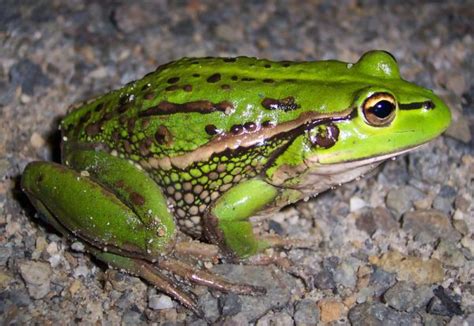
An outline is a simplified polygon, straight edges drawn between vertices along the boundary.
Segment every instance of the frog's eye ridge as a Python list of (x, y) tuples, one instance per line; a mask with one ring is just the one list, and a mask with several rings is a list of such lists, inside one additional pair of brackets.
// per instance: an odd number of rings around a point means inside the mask
[(362, 106), (362, 111), (364, 115), (366, 122), (372, 126), (378, 127), (387, 126), (394, 119), (397, 106), (397, 103), (395, 99), (392, 94), (386, 93), (376, 93), (373, 94), (365, 100)]

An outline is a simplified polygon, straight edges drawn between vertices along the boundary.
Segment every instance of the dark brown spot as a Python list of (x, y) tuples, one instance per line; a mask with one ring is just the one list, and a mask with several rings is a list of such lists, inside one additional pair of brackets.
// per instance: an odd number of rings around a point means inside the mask
[(92, 123), (86, 126), (85, 131), (88, 136), (95, 136), (100, 133), (101, 129), (101, 123), (99, 122), (95, 122), (97, 123)]
[(168, 129), (164, 126), (159, 126), (159, 127), (156, 133), (155, 132), (155, 137), (156, 141), (160, 144), (170, 145), (172, 142), (172, 136)]
[(233, 125), (230, 130), (234, 135), (238, 135), (243, 133), (244, 129), (245, 128), (241, 125)]
[(224, 58), (223, 61), (226, 62), (234, 62), (238, 59), (234, 58)]
[(227, 84), (223, 84), (222, 86), (221, 84), (221, 89), (226, 90), (230, 90), (231, 88), (231, 86)]
[(155, 93), (150, 91), (150, 92), (145, 93), (144, 98), (146, 100), (151, 100), (155, 97)]
[(238, 76), (234, 75), (232, 77), (231, 75), (231, 80), (236, 81), (238, 80)]
[(149, 83), (144, 84), (141, 88), (141, 91), (144, 91), (151, 87), (151, 84)]
[(289, 67), (291, 63), (287, 61), (282, 61), (284, 62), (281, 62), (283, 67)]
[(124, 180), (119, 180), (115, 182), (115, 186), (118, 188), (123, 189), (125, 188), (125, 184)]
[(166, 86), (165, 91), (174, 91), (179, 89), (180, 87), (177, 85), (172, 85), (167, 87)]
[(114, 117), (114, 113), (112, 112), (106, 112), (103, 117), (104, 120), (109, 120), (113, 118)]
[(221, 78), (221, 74), (220, 73), (216, 73), (207, 78), (207, 82), (212, 83), (218, 82)]
[(269, 120), (264, 120), (266, 121), (263, 121), (261, 125), (263, 125), (261, 126), (265, 128), (269, 127), (273, 127), (274, 125), (274, 123), (273, 122)]
[(299, 106), (295, 101), (294, 97), (290, 96), (282, 99), (277, 99), (265, 98), (261, 103), (263, 107), (269, 110), (277, 110), (290, 111), (299, 108)]
[(124, 140), (123, 143), (125, 152), (129, 154), (132, 153), (132, 148), (130, 142), (128, 140)]
[(271, 65), (269, 64), (265, 64), (264, 67), (267, 68), (271, 68)]
[(152, 139), (150, 138), (146, 138), (142, 140), (139, 145), (139, 149), (142, 156), (147, 156), (150, 152), (150, 147), (152, 143)]
[(192, 85), (186, 84), (188, 85), (185, 85), (183, 86), (183, 90), (187, 92), (191, 92), (193, 88)]
[(262, 80), (264, 81), (262, 82), (267, 83), (272, 83), (275, 81), (272, 79), (267, 78)]
[(120, 135), (118, 131), (116, 129), (112, 134), (111, 136), (113, 141), (118, 142), (120, 138)]
[(248, 122), (244, 124), (244, 128), (246, 131), (251, 132), (255, 131), (257, 129), (257, 125), (253, 122)]
[(151, 121), (147, 118), (143, 119), (141, 121), (141, 126), (144, 130), (145, 129), (149, 126), (150, 122)]
[(208, 124), (210, 125), (206, 125), (205, 128), (206, 133), (212, 136), (213, 135), (215, 135), (219, 133), (219, 129), (214, 125), (212, 124)]
[(119, 117), (119, 121), (122, 125), (127, 123), (127, 121), (128, 117), (126, 115), (122, 115)]
[(198, 78), (196, 77), (200, 77), (200, 74), (196, 73), (195, 73), (191, 76)]
[(127, 125), (127, 129), (129, 133), (132, 133), (135, 128), (136, 118), (130, 118), (129, 120), (128, 118)]
[(245, 81), (254, 81), (255, 79), (256, 78), (245, 77), (240, 80)]
[(173, 77), (171, 78), (170, 78), (166, 81), (170, 84), (173, 84), (179, 81), (181, 79), (178, 77)]
[(145, 198), (143, 196), (136, 192), (131, 192), (130, 195), (130, 201), (135, 205), (141, 206), (145, 204)]
[(217, 103), (213, 103), (209, 101), (203, 100), (199, 101), (187, 102), (182, 104), (167, 102), (169, 101), (162, 101), (156, 106), (146, 109), (148, 110), (143, 111), (138, 114), (141, 117), (147, 116), (164, 115), (179, 113), (183, 113), (196, 112), (200, 113), (205, 114), (211, 113), (216, 111), (225, 112), (229, 110), (235, 108), (231, 102), (225, 101)]
[(328, 123), (327, 125), (322, 125), (317, 127), (318, 129), (316, 136), (310, 137), (310, 141), (315, 145), (319, 146), (326, 149), (332, 147), (337, 142), (339, 134), (339, 130), (337, 126), (336, 125), (332, 123)]

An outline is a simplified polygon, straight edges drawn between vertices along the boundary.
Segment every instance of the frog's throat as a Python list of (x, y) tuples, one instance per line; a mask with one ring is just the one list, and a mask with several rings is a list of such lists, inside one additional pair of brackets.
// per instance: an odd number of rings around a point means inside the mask
[(297, 119), (292, 120), (268, 127), (258, 129), (253, 132), (246, 133), (239, 135), (225, 134), (217, 137), (205, 145), (191, 152), (174, 157), (152, 158), (147, 162), (153, 167), (168, 170), (174, 167), (184, 169), (193, 163), (201, 161), (207, 161), (214, 154), (222, 152), (228, 149), (233, 150), (243, 147), (249, 147), (263, 143), (269, 138), (294, 131), (298, 134), (302, 132), (301, 127), (310, 128), (312, 125), (331, 121), (348, 120), (353, 118), (353, 112), (357, 112), (355, 108), (349, 108), (343, 111), (331, 113), (321, 113), (310, 111), (301, 113)]

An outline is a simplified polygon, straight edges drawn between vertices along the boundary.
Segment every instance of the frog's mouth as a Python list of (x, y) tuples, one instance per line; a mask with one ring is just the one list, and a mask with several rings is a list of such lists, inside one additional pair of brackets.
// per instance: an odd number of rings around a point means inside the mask
[(301, 178), (299, 183), (295, 186), (289, 187), (291, 188), (299, 190), (303, 196), (314, 196), (334, 186), (348, 182), (362, 176), (375, 168), (381, 163), (386, 160), (411, 151), (423, 146), (423, 144), (389, 153), (374, 157), (366, 158), (358, 160), (348, 161), (338, 163), (324, 164), (319, 163), (316, 159), (310, 160), (309, 159), (305, 160), (306, 169), (303, 173), (303, 177)]
[(318, 157), (306, 159), (305, 164), (315, 173), (323, 175), (337, 174), (353, 169), (355, 169), (367, 166), (371, 166), (375, 167), (384, 161), (394, 157), (413, 151), (423, 146), (428, 142), (421, 144), (417, 145), (393, 152), (372, 157), (336, 163), (324, 164), (320, 163)]

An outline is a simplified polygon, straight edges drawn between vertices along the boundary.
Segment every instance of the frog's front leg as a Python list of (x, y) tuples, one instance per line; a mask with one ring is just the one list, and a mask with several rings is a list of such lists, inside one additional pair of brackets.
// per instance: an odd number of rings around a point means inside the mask
[(198, 314), (199, 310), (191, 296), (174, 285), (173, 281), (161, 274), (159, 270), (165, 270), (194, 282), (219, 289), (229, 289), (238, 293), (247, 294), (262, 293), (261, 289), (247, 285), (235, 285), (209, 273), (181, 263), (172, 258), (176, 232), (174, 221), (160, 188), (146, 173), (126, 160), (99, 151), (87, 150), (72, 151), (64, 157), (66, 166), (45, 162), (34, 162), (27, 166), (22, 177), (22, 187), (38, 210), (55, 228), (69, 238), (84, 240), (88, 251), (104, 262), (117, 268), (126, 270), (147, 280)]
[(279, 194), (279, 189), (260, 179), (252, 179), (241, 183), (232, 188), (222, 195), (210, 208), (204, 221), (204, 232), (209, 241), (218, 245), (230, 254), (241, 258), (245, 258), (253, 255), (273, 245), (263, 238), (259, 239), (254, 235), (252, 225), (248, 219), (272, 203)]

